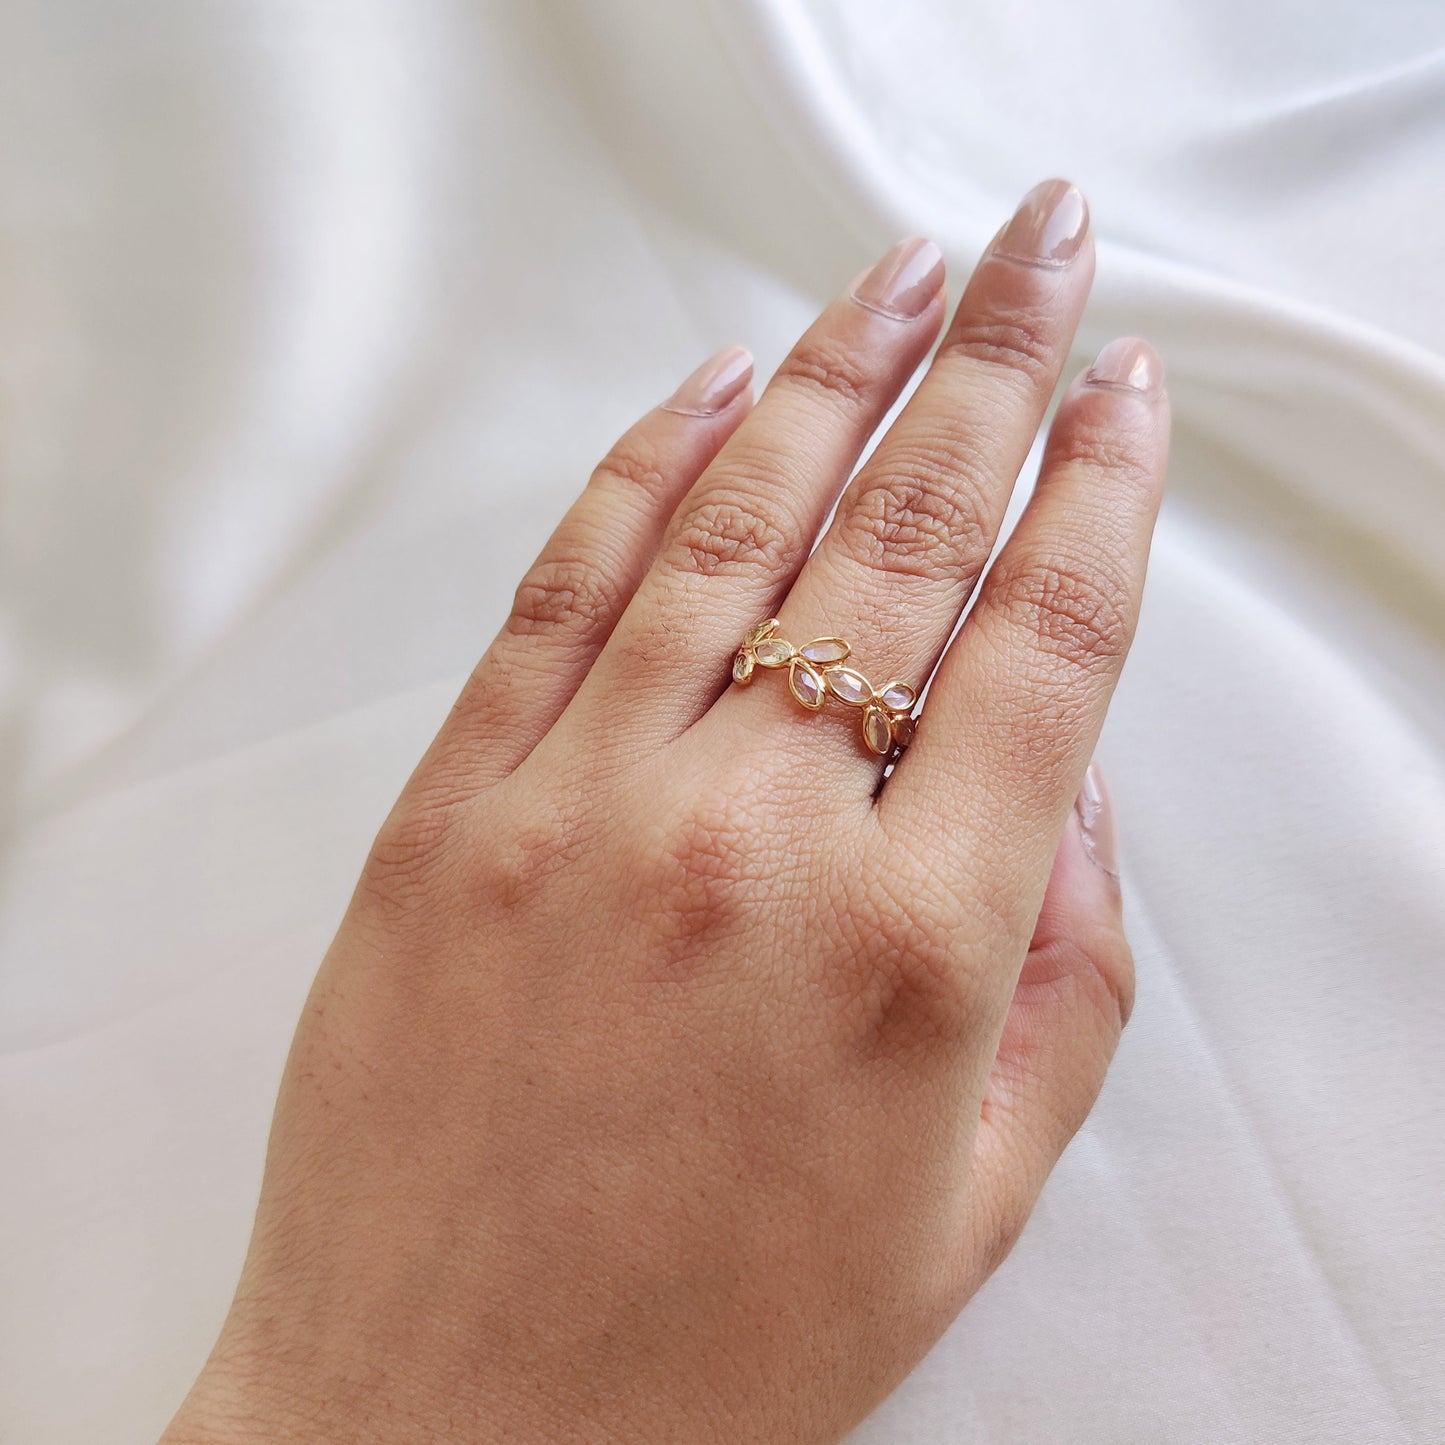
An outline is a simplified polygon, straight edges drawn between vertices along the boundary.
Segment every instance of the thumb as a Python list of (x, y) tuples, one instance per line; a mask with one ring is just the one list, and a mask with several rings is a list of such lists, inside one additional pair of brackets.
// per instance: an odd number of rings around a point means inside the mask
[(1035, 932), (1017, 984), (986, 1091), (976, 1142), (972, 1180), (975, 1218), (1001, 1237), (985, 1241), (981, 1257), (996, 1263), (1010, 1247), (1065, 1145), (1078, 1129), (1096, 1099), (1133, 1002), (1134, 974), (1132, 954), (1124, 934), (1112, 802), (1101, 769), (1091, 764), (1061, 839)]

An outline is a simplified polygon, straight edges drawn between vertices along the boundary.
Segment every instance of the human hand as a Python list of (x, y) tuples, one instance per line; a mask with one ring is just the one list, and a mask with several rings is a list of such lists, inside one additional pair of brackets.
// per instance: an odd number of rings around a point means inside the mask
[[(865, 443), (933, 342), (944, 316), (942, 260), (927, 242), (904, 243), (823, 312), (752, 407), (746, 353), (723, 352), (616, 444), (517, 592), (515, 607), (383, 827), (301, 1019), (281, 1090), (252, 1247), (222, 1337), (166, 1441), (836, 1441), (906, 1375), (1009, 1249), (1058, 1155), (1094, 1100), (1129, 1007), (1133, 971), (1120, 920), (1107, 799), (1087, 765), (1132, 633), (1165, 462), (1169, 418), (1158, 359), (1143, 342), (1114, 342), (1066, 393), (1053, 424), (1037, 493), (981, 583), (1007, 500), (1063, 366), (1094, 270), (1084, 202), (1070, 186), (1039, 186), (979, 263), (926, 378), (846, 492), (817, 551), (808, 550)], [(890, 773), (862, 740), (858, 707), (800, 708), (781, 670), (729, 685), (738, 639), (769, 615), (793, 643), (839, 634), (869, 680), (934, 681), (916, 739)], [(976, 607), (948, 645), (976, 583)]]

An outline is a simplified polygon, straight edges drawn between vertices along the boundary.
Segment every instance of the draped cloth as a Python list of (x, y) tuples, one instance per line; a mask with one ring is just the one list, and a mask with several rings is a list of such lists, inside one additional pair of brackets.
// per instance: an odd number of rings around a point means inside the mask
[(1062, 1161), (1016, 1251), (904, 1386), (856, 1434), (857, 1441), (1356, 1445), (1445, 1439), (1445, 1048), (1445, 280), (1445, 10), (1436, 4), (911, 0), (347, 0), (4, 0), (0, 5), (0, 384), (4, 384), (0, 655), (8, 685), (0, 924), (0, 1438), (33, 1445), (153, 1440), (199, 1366), (224, 1312), (246, 1242), (275, 1086), (296, 1014), (377, 824), (505, 610), (519, 574), (609, 441), (712, 349), (739, 340), (771, 368), (819, 305), (901, 233), (933, 234), (959, 280), (1022, 191), (1048, 173), (1078, 180), (1093, 203), (1099, 278), (1072, 365), (1114, 334), (1149, 334), (1169, 366), (1177, 441), (1139, 637), (1099, 750), (1116, 797), (1140, 1001), (1100, 1103)]

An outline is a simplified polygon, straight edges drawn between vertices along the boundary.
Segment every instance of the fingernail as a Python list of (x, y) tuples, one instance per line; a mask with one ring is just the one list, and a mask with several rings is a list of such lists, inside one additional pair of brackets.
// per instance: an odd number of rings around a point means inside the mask
[(1025, 197), (1012, 218), (992, 246), (993, 254), (1037, 266), (1065, 266), (1079, 254), (1088, 230), (1089, 218), (1087, 203), (1081, 191), (1069, 182), (1053, 178), (1036, 185)]
[(931, 240), (916, 237), (900, 241), (855, 284), (851, 292), (853, 299), (868, 309), (894, 319), (911, 320), (922, 314), (937, 293), (943, 282), (945, 268), (942, 253)]
[(1111, 877), (1118, 878), (1117, 843), (1112, 802), (1101, 769), (1092, 762), (1086, 772), (1083, 784), (1075, 802), (1075, 810), (1085, 851), (1093, 862)]
[(1162, 387), (1164, 372), (1162, 360), (1148, 342), (1138, 338), (1121, 338), (1110, 342), (1100, 352), (1084, 377), (1087, 384), (1114, 387), (1146, 393), (1157, 391)]
[(690, 416), (711, 416), (719, 413), (735, 400), (749, 383), (753, 372), (753, 358), (747, 350), (734, 345), (711, 357), (695, 370), (662, 405), (663, 410)]

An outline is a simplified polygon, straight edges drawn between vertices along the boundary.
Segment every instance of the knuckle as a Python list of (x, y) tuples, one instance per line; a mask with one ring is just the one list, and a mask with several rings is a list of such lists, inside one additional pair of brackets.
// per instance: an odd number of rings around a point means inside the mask
[(544, 557), (531, 568), (516, 590), (506, 629), (513, 635), (528, 636), (560, 629), (590, 644), (603, 638), (621, 611), (622, 600), (602, 569), (590, 562), (570, 557)]
[(819, 396), (828, 403), (841, 405), (851, 411), (866, 405), (870, 376), (868, 369), (842, 346), (819, 339), (805, 339), (788, 354), (774, 375), (776, 383)]
[(590, 484), (597, 486), (614, 486), (642, 491), (649, 494), (661, 494), (668, 490), (670, 479), (656, 447), (638, 432), (632, 432), (620, 439), (591, 473)]
[(721, 794), (694, 799), (659, 827), (660, 833), (636, 870), (636, 885), (655, 921), (661, 945), (652, 966), (657, 977), (675, 977), (708, 956), (717, 939), (739, 927), (752, 908), (763, 880), (757, 844), (758, 822), (749, 806), (734, 797)]
[(862, 1012), (863, 1036), (867, 1053), (897, 1057), (940, 1047), (947, 1049), (961, 1047), (976, 1024), (978, 1002), (976, 985), (963, 963), (953, 930), (942, 915), (925, 906), (908, 908), (889, 897), (874, 897), (869, 902), (853, 904), (853, 916), (866, 920), (857, 955), (864, 974), (856, 1001)]
[(1134, 1008), (1136, 993), (1135, 973), (1131, 963), (1111, 959), (1106, 961), (1096, 961), (1081, 977), (1081, 985), (1086, 998), (1108, 1025), (1113, 1034), (1121, 1033), (1127, 1026)]
[(958, 357), (1012, 377), (1021, 377), (1032, 387), (1048, 387), (1058, 360), (1058, 348), (1054, 337), (1055, 325), (1047, 310), (1019, 307), (1002, 314), (961, 313), (938, 352), (945, 361)]
[(883, 572), (941, 581), (971, 567), (975, 572), (988, 554), (988, 539), (973, 501), (978, 486), (967, 478), (969, 469), (954, 453), (912, 445), (907, 451), (890, 455), (887, 473), (865, 474), (845, 509), (840, 526), (842, 537), (850, 552), (866, 564)]
[(1116, 427), (1075, 423), (1066, 427), (1056, 436), (1050, 465), (1069, 472), (1082, 471), (1108, 474), (1112, 486), (1121, 481), (1149, 485), (1152, 481), (1152, 472), (1141, 456), (1137, 437)]
[(1061, 977), (1067, 980), (1067, 986), (1076, 993), (1079, 1005), (1097, 1017), (1110, 1044), (1127, 1025), (1135, 1003), (1135, 974), (1130, 953), (1126, 945), (1108, 949), (1092, 949), (1077, 945), (1073, 948), (1071, 957), (1065, 961)]
[(1101, 568), (1079, 566), (1059, 560), (1045, 560), (1012, 569), (996, 579), (996, 596), (1006, 616), (1023, 628), (1032, 642), (1049, 654), (1086, 671), (1095, 672), (1113, 668), (1127, 651), (1131, 634), (1127, 589), (1107, 576)]
[(361, 873), (359, 893), (385, 914), (409, 915), (426, 905), (455, 827), (454, 808), (433, 798), (405, 795), (395, 805), (378, 832)]
[(893, 973), (896, 986), (895, 1003), (905, 1001), (914, 1020), (924, 1022), (926, 1037), (934, 1043), (951, 1046), (959, 1044), (967, 1037), (975, 1016), (978, 1002), (973, 982), (954, 950), (935, 938), (916, 933), (902, 946), (896, 947), (893, 956)]
[[(1133, 1010), (1135, 995), (1135, 975), (1131, 951), (1123, 935), (1104, 931), (1085, 938), (1071, 936), (1030, 953), (1019, 982), (1019, 993), (1030, 996), (1046, 996), (1050, 1011), (1072, 1019), (1096, 1021), (1098, 1035), (1110, 1055)], [(1071, 1032), (1076, 1040), (1084, 1036), (1077, 1028)]]
[(671, 564), (680, 571), (711, 576), (755, 572), (774, 573), (781, 569), (789, 553), (788, 531), (743, 495), (736, 494), (704, 498), (688, 509), (676, 526), (667, 555)]
[(500, 830), (489, 840), (489, 847), (471, 863), (471, 885), (475, 897), (491, 909), (504, 913), (512, 912), (536, 897), (555, 870), (577, 854), (576, 831), (557, 826), (536, 825)]

